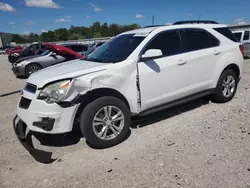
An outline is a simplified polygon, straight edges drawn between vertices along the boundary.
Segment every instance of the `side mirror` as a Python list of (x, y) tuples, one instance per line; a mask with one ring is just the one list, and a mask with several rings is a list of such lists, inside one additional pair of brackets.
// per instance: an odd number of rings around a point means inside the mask
[(146, 51), (141, 57), (142, 59), (146, 59), (150, 58), (159, 57), (163, 55), (162, 51), (158, 49), (150, 49)]

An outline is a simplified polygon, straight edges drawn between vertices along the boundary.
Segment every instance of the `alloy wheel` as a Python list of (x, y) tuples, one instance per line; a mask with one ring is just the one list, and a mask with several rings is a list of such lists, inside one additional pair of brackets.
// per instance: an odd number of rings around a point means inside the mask
[(224, 97), (228, 98), (231, 97), (235, 90), (236, 85), (236, 81), (234, 77), (232, 75), (228, 75), (223, 81), (222, 88), (222, 92)]
[(94, 132), (97, 137), (103, 140), (110, 140), (115, 138), (120, 134), (123, 129), (125, 121), (124, 115), (122, 111), (118, 108), (114, 106), (106, 106), (102, 108), (95, 114), (92, 124), (92, 127)]

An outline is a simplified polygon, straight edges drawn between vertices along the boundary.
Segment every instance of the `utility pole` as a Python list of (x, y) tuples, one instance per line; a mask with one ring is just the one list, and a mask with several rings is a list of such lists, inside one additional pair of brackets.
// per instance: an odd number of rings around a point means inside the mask
[(153, 15), (152, 18), (152, 25), (154, 25), (154, 21), (155, 15)]

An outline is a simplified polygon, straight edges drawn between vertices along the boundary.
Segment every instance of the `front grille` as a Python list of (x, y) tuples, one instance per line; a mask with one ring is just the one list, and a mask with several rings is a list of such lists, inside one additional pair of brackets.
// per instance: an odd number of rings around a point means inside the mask
[(26, 87), (24, 89), (25, 91), (35, 94), (37, 89), (37, 86), (29, 83), (27, 83)]
[(31, 101), (32, 100), (22, 97), (19, 104), (19, 107), (23, 109), (28, 109), (30, 105)]

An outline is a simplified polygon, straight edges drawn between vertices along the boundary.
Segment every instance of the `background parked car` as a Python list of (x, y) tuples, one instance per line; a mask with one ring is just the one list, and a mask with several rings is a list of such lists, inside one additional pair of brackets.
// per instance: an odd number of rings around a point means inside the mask
[(33, 43), (22, 51), (18, 52), (14, 52), (12, 51), (9, 55), (8, 59), (10, 63), (14, 63), (16, 61), (20, 58), (29, 56), (42, 54), (43, 52), (47, 50), (42, 43)]
[(95, 50), (105, 43), (106, 42), (97, 42), (88, 47), (88, 50), (91, 51), (91, 50), (94, 51)]
[(67, 61), (73, 60), (79, 58), (83, 58), (84, 56), (75, 52), (72, 50), (63, 46), (56, 45), (52, 44), (45, 44), (46, 48), (49, 49), (42, 54), (40, 56), (29, 59), (22, 61), (15, 62), (12, 66), (12, 70), (15, 75), (18, 76), (23, 76), (28, 77), (35, 72), (39, 71), (41, 69), (60, 63)]
[(6, 49), (4, 48), (0, 48), (0, 54), (5, 54)]
[(236, 37), (239, 42), (243, 44), (244, 50), (244, 56), (250, 58), (250, 31), (248, 30), (239, 30), (237, 31), (233, 31), (234, 36)]
[(6, 54), (17, 53), (19, 53), (23, 51), (24, 49), (24, 48), (20, 46), (15, 46), (17, 47), (11, 47), (6, 50)]
[(43, 56), (49, 54), (50, 52), (51, 51), (47, 50), (45, 51), (41, 54), (37, 55), (34, 55), (23, 57), (18, 58), (14, 63), (16, 64), (26, 60), (34, 58)]
[(83, 53), (84, 56), (88, 56), (90, 54), (94, 51), (96, 50), (93, 48), (91, 48), (89, 49)]
[(62, 46), (64, 46), (82, 55), (84, 52), (88, 50), (88, 46), (83, 44), (62, 44)]

